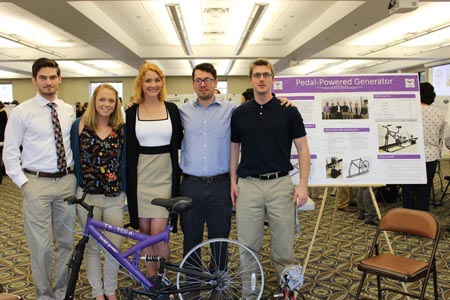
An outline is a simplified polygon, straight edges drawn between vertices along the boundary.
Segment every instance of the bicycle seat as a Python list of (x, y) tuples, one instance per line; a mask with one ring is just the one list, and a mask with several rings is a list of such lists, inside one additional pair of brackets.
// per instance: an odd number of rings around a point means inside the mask
[(161, 198), (156, 198), (151, 201), (152, 204), (155, 205), (167, 208), (169, 212), (176, 213), (181, 213), (188, 210), (192, 207), (192, 199), (187, 197), (176, 197), (174, 198), (169, 199)]

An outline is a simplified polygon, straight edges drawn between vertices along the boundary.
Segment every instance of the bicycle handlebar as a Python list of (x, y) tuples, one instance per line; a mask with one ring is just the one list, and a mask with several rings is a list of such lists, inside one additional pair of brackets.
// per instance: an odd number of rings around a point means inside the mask
[(84, 191), (81, 198), (78, 198), (74, 195), (71, 196), (62, 200), (66, 201), (70, 205), (79, 204), (88, 211), (91, 211), (91, 206), (84, 201), (86, 196), (86, 194)]

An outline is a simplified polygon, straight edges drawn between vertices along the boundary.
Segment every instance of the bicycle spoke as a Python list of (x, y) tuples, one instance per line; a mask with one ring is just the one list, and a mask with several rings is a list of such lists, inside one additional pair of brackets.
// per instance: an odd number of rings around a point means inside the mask
[(217, 277), (216, 280), (207, 279), (201, 275), (193, 276), (188, 276), (183, 272), (179, 272), (177, 276), (177, 287), (188, 291), (192, 288), (201, 286), (210, 290), (203, 290), (199, 292), (191, 291), (180, 295), (180, 299), (208, 299), (210, 296), (215, 299), (240, 299), (248, 296), (252, 299), (260, 299), (263, 290), (264, 282), (264, 275), (258, 257), (248, 248), (236, 241), (225, 239), (213, 239), (202, 243), (193, 248), (183, 259), (180, 265), (181, 268), (198, 269), (196, 265), (200, 265), (201, 271)]

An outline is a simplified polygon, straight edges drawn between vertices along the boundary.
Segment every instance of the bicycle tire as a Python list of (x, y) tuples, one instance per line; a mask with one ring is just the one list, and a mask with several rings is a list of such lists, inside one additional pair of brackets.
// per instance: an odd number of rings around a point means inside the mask
[(361, 163), (361, 172), (364, 173), (369, 171), (369, 161), (365, 160), (364, 159)]
[[(218, 238), (205, 241), (197, 245), (187, 253), (180, 264), (180, 268), (188, 269), (202, 272), (212, 275), (218, 275), (217, 282), (213, 282), (187, 275), (183, 272), (177, 272), (177, 289), (185, 288), (200, 289), (204, 290), (180, 293), (178, 297), (182, 300), (193, 299), (246, 299), (259, 300), (262, 296), (264, 285), (264, 273), (260, 261), (254, 252), (244, 245), (237, 241), (224, 238)], [(222, 257), (226, 262), (221, 262), (213, 256)], [(218, 256), (213, 254), (218, 252)]]
[(400, 143), (405, 143), (409, 141), (410, 139), (410, 137), (408, 133), (402, 132), (400, 135)]

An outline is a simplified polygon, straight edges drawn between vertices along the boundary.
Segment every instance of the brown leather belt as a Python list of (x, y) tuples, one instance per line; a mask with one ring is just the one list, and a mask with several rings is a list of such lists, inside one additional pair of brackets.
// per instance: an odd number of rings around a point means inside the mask
[(274, 172), (262, 174), (251, 176), (249, 177), (257, 178), (261, 180), (269, 180), (278, 178), (283, 177), (289, 174), (289, 172), (284, 171), (277, 171), (279, 172)]
[(206, 183), (210, 183), (229, 179), (229, 173), (223, 173), (225, 174), (221, 174), (213, 176), (197, 176), (186, 174), (183, 175), (184, 178), (187, 179), (195, 181), (201, 181)]
[(33, 171), (28, 169), (24, 169), (24, 172), (30, 174), (34, 175), (38, 177), (49, 178), (60, 178), (68, 174), (74, 173), (74, 169), (75, 168), (71, 167), (64, 170), (64, 171), (53, 173), (37, 171)]

